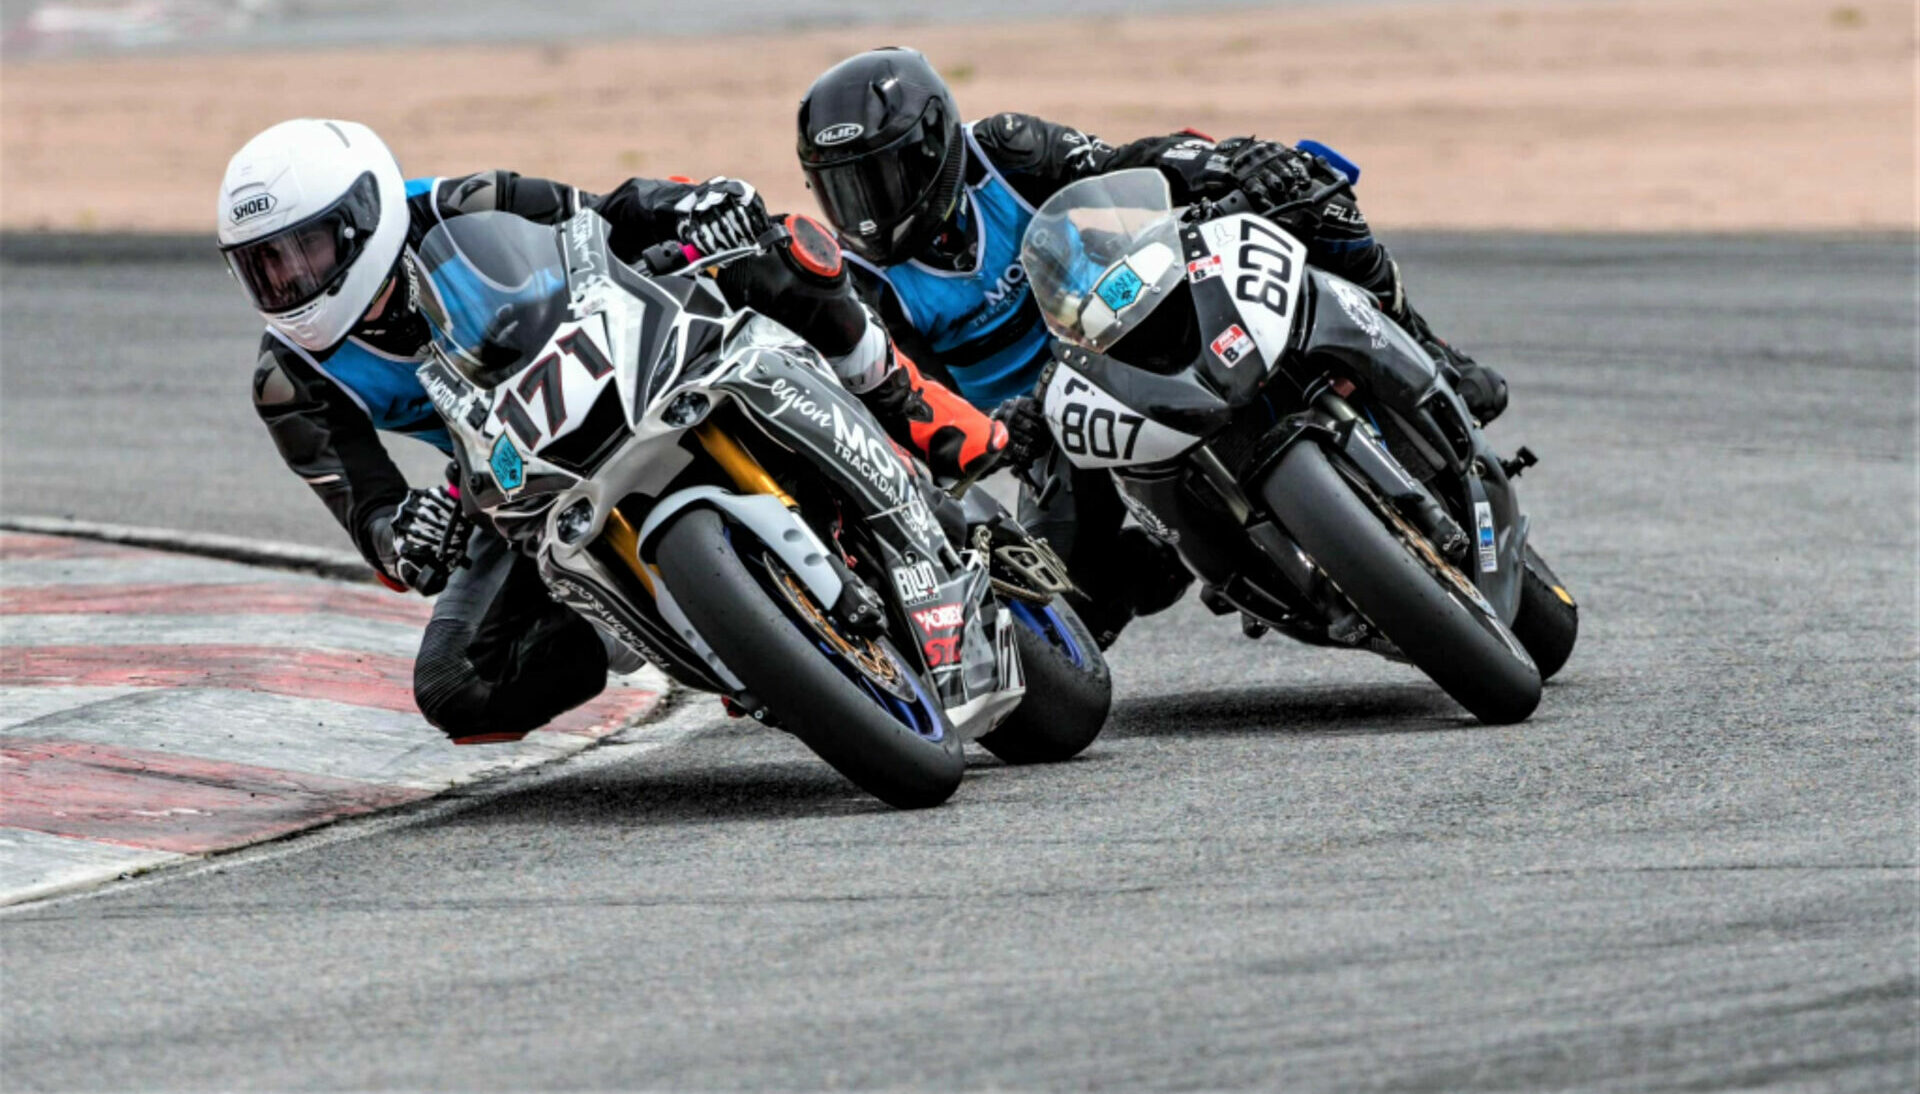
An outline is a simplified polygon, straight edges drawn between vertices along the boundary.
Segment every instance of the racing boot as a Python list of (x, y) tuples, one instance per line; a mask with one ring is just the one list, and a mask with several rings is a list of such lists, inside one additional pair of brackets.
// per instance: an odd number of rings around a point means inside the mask
[(1168, 609), (1180, 600), (1191, 586), (1194, 577), (1173, 546), (1139, 528), (1129, 527), (1120, 531), (1116, 545), (1116, 553), (1128, 577), (1128, 596), (1134, 616), (1149, 616)]
[(1500, 374), (1459, 351), (1435, 334), (1426, 320), (1412, 306), (1407, 296), (1397, 263), (1386, 256), (1384, 248), (1378, 248), (1374, 269), (1364, 274), (1353, 273), (1360, 285), (1375, 295), (1382, 310), (1426, 349), (1477, 420), (1484, 425), (1493, 422), (1507, 406), (1507, 383)]
[(1500, 373), (1479, 363), (1436, 336), (1431, 336), (1421, 344), (1434, 359), (1475, 418), (1483, 425), (1490, 423), (1505, 410), (1508, 399), (1507, 383)]
[(1178, 602), (1191, 586), (1192, 575), (1172, 546), (1136, 527), (1122, 528), (1106, 546), (1083, 545), (1068, 562), (1069, 574), (1077, 589), (1066, 597), (1103, 651), (1110, 648), (1133, 618), (1160, 613)]

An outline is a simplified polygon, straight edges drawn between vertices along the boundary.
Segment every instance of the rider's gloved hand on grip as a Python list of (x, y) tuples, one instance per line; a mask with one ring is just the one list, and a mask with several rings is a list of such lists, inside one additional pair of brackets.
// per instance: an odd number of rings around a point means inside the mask
[(446, 485), (427, 490), (411, 490), (385, 522), (379, 551), (391, 574), (412, 590), (431, 596), (443, 590), (453, 569), (463, 560), (471, 525), (462, 513), (460, 504)]
[(1309, 167), (1304, 156), (1288, 146), (1274, 142), (1245, 138), (1236, 138), (1220, 143), (1217, 154), (1224, 159), (1224, 172), (1233, 187), (1244, 193), (1256, 210), (1264, 210), (1287, 202), (1305, 192), (1311, 184)]
[(1016, 468), (1028, 466), (1047, 454), (1052, 442), (1052, 434), (1037, 400), (1031, 396), (1023, 395), (1009, 399), (998, 406), (993, 413), (993, 418), (1005, 426), (1008, 439), (1003, 454), (1006, 463)]
[(771, 225), (764, 204), (752, 185), (740, 180), (718, 176), (698, 185), (674, 204), (674, 211), (679, 218), (676, 230), (680, 239), (707, 254), (749, 245)]

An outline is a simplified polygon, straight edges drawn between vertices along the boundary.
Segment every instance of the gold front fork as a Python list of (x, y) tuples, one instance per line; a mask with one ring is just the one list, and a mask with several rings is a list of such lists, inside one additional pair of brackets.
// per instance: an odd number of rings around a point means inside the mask
[(773, 495), (789, 508), (797, 507), (794, 499), (786, 493), (764, 468), (732, 438), (709, 421), (693, 429), (696, 438), (710, 455), (728, 474), (742, 493)]
[[(706, 451), (728, 474), (742, 493), (771, 494), (791, 509), (797, 505), (764, 468), (732, 438), (709, 421), (697, 427), (693, 432)], [(655, 580), (651, 568), (639, 559), (637, 531), (623, 514), (616, 508), (608, 514), (602, 536), (640, 581), (650, 596), (655, 596)]]

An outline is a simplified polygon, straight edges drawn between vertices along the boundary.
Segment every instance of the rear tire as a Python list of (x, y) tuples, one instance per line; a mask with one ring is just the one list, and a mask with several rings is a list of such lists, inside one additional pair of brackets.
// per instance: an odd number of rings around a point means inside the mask
[(1520, 602), (1512, 630), (1534, 659), (1543, 680), (1550, 679), (1558, 673), (1570, 657), (1578, 637), (1578, 607), (1560, 580), (1529, 543), (1525, 548)]
[(1484, 723), (1505, 724), (1525, 720), (1537, 706), (1542, 689), (1539, 672), (1497, 618), (1472, 606), (1470, 600), (1424, 561), (1331, 464), (1317, 444), (1302, 442), (1289, 449), (1260, 491), (1282, 525), (1358, 610), (1416, 666)]
[[(1027, 690), (1018, 708), (998, 727), (976, 741), (1007, 764), (1051, 763), (1067, 760), (1085, 750), (1099, 735), (1111, 708), (1112, 690), (1110, 672), (1090, 631), (1062, 598), (1042, 607), (1012, 601), (1008, 603)], [(1041, 631), (1061, 627), (1065, 633), (1051, 636)]]
[(659, 538), (656, 559), (662, 578), (692, 625), (748, 689), (780, 717), (782, 724), (825, 761), (866, 792), (899, 809), (923, 808), (941, 804), (955, 792), (965, 772), (963, 744), (924, 682), (913, 675), (911, 664), (883, 639), (881, 645), (918, 692), (921, 715), (939, 730), (937, 740), (921, 734), (891, 713), (846, 674), (813, 640), (750, 570), (729, 541), (722, 516), (709, 509), (693, 509), (676, 519)]

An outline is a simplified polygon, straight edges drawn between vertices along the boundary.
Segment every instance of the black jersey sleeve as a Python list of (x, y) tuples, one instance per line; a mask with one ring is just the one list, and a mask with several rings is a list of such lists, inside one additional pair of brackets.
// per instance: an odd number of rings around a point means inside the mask
[(543, 224), (556, 224), (576, 214), (591, 197), (569, 185), (541, 178), (527, 177), (508, 170), (494, 170), (442, 181), (436, 195), (442, 216), (491, 211), (503, 211)]
[(626, 262), (634, 262), (646, 248), (675, 238), (680, 216), (674, 209), (675, 204), (694, 190), (693, 185), (667, 180), (636, 178), (627, 180), (605, 195), (589, 199), (589, 205), (610, 222), (609, 245), (617, 257)]
[(253, 382), (253, 404), (289, 469), (307, 483), (351, 537), (357, 549), (377, 571), (382, 567), (373, 536), (376, 521), (386, 516), (406, 495), (408, 484), (383, 447), (370, 419), (344, 390), (272, 336), (264, 336)]
[(911, 320), (897, 294), (888, 282), (870, 269), (855, 260), (847, 263), (856, 292), (861, 298), (880, 318), (882, 325), (898, 351), (912, 360), (922, 373), (947, 387), (957, 390), (957, 385), (947, 367)]
[(1069, 183), (1088, 176), (1137, 167), (1156, 167), (1169, 178), (1177, 202), (1189, 201), (1201, 177), (1212, 142), (1189, 132), (1144, 138), (1116, 146), (1080, 130), (1031, 115), (1008, 112), (974, 122), (972, 132), (983, 154), (1024, 199), (1037, 206)]

